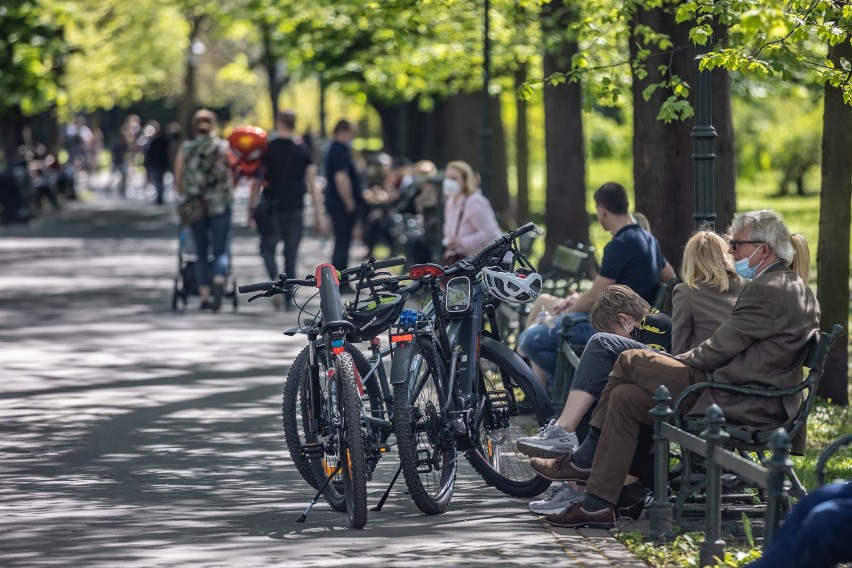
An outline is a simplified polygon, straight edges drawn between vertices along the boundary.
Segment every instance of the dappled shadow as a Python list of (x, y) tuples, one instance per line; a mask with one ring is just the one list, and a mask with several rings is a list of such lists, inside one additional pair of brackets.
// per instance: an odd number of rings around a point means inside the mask
[[(0, 397), (0, 507), (0, 549), (4, 566), (71, 565), (79, 566), (226, 565), (286, 564), (291, 566), (452, 564), (516, 566), (547, 563), (573, 564), (562, 537), (578, 537), (576, 531), (549, 532), (520, 500), (501, 496), (464, 465), (448, 513), (427, 518), (410, 501), (401, 478), (382, 512), (371, 512), (365, 531), (348, 530), (347, 517), (320, 501), (303, 525), (295, 522), (314, 494), (289, 460), (280, 426), (280, 394), (289, 365), (305, 341), (280, 334), (295, 321), (295, 313), (273, 312), (269, 303), (242, 304), (238, 313), (174, 315), (167, 309), (176, 244), (158, 216), (149, 235), (144, 214), (139, 225), (127, 225), (120, 216), (100, 229), (100, 238), (73, 238), (75, 224), (87, 224), (83, 214), (66, 228), (67, 235), (47, 238), (35, 229), (24, 238), (0, 237), (0, 375), (4, 379)], [(238, 237), (234, 245), (236, 270), (246, 273), (246, 281), (264, 279), (254, 238)], [(388, 455), (369, 484), (370, 504), (375, 505), (397, 468), (396, 455)], [(326, 252), (322, 243), (308, 243), (303, 270)], [(592, 550), (582, 564), (590, 566), (605, 558)]]

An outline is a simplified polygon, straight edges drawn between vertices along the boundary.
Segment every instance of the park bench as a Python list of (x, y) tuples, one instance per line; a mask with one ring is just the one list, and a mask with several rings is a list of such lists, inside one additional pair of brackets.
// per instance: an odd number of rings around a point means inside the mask
[[(835, 324), (829, 333), (820, 333), (809, 345), (805, 366), (810, 370), (806, 378), (794, 387), (773, 390), (711, 382), (696, 383), (685, 389), (670, 409), (667, 403), (670, 399), (667, 389), (660, 387), (654, 397), (658, 404), (651, 412), (654, 418), (655, 466), (654, 500), (650, 508), (652, 538), (662, 539), (671, 534), (673, 521), (679, 520), (687, 499), (700, 492), (704, 493), (706, 528), (705, 540), (701, 547), (700, 560), (703, 567), (715, 557), (723, 558), (725, 542), (720, 538), (721, 527), (722, 479), (723, 471), (731, 472), (757, 487), (766, 494), (764, 547), (768, 546), (781, 519), (782, 507), (789, 507), (786, 479), (791, 483), (791, 494), (802, 496), (806, 491), (793, 470), (789, 458), (790, 440), (806, 427), (807, 420), (815, 401), (818, 384), (824, 373), (824, 366), (833, 343), (845, 332), (841, 326)], [(807, 395), (789, 428), (775, 425), (753, 433), (742, 426), (725, 424), (724, 415), (718, 406), (712, 404), (704, 420), (687, 420), (683, 415), (685, 401), (706, 389), (764, 398), (782, 398), (808, 390)], [(672, 506), (668, 498), (670, 473), (669, 462), (670, 443), (680, 444), (682, 459), (679, 490)], [(762, 463), (749, 459), (750, 454), (758, 456)], [(773, 452), (771, 458), (764, 455), (769, 451)]]

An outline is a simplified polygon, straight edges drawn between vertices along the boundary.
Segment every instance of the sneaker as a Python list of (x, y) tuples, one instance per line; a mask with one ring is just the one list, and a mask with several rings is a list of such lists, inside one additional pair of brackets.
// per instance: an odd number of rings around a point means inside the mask
[(574, 490), (569, 483), (561, 483), (552, 490), (549, 496), (541, 500), (531, 501), (529, 504), (529, 510), (534, 513), (541, 514), (554, 514), (562, 512), (572, 504), (580, 500), (585, 492), (585, 490), (579, 491)]
[(578, 438), (575, 433), (566, 431), (557, 425), (555, 420), (551, 420), (547, 426), (539, 430), (537, 436), (523, 437), (518, 438), (516, 445), (518, 450), (524, 454), (532, 457), (549, 458), (553, 458), (558, 457), (566, 453), (575, 451), (579, 446)]

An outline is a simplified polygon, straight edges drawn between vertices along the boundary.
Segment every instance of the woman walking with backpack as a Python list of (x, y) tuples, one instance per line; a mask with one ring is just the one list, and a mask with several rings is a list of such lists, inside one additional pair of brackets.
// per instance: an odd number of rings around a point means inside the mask
[(195, 138), (182, 144), (177, 154), (175, 162), (175, 173), (176, 190), (181, 199), (180, 211), (187, 204), (194, 201), (197, 214), (182, 219), (191, 229), (195, 241), (198, 259), (195, 265), (202, 310), (218, 311), (221, 306), (227, 276), (230, 270), (229, 245), (230, 241), (233, 197), (233, 177), (227, 159), (227, 142), (216, 135), (217, 120), (214, 113), (203, 109), (195, 113), (192, 122)]

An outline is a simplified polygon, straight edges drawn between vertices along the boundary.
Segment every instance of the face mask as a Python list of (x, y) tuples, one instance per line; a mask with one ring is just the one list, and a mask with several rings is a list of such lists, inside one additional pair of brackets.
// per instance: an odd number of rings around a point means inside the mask
[(449, 197), (453, 197), (457, 195), (461, 192), (461, 186), (459, 182), (453, 179), (445, 178), (443, 181), (442, 189), (444, 194)]
[(640, 327), (633, 327), (632, 330), (630, 329), (622, 323), (622, 327), (629, 336), (636, 341), (640, 341), (641, 335), (641, 331)]
[(757, 251), (757, 248), (750, 257), (741, 259), (736, 261), (734, 266), (737, 273), (742, 277), (748, 279), (753, 279), (755, 275), (757, 270), (757, 266), (753, 267), (749, 265), (751, 259)]

